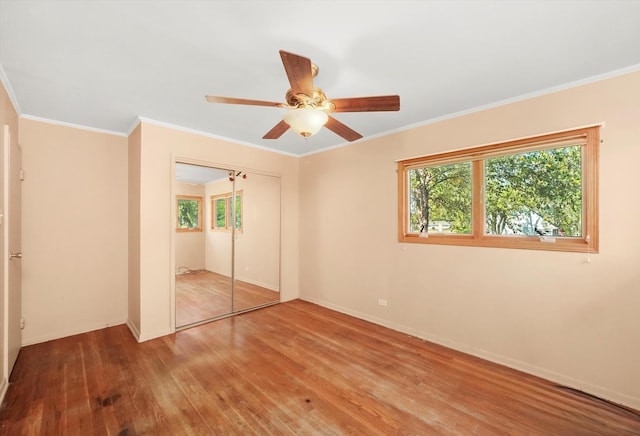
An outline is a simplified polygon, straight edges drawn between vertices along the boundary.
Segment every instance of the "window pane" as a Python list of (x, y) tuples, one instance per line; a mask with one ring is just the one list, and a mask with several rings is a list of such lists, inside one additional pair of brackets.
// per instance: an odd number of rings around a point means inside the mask
[(409, 170), (409, 224), (410, 232), (418, 232), (466, 234), (471, 234), (471, 194), (471, 162), (432, 166)]
[(241, 196), (237, 195), (235, 198), (236, 209), (235, 226), (238, 230), (242, 228), (242, 207)]
[(525, 153), (488, 159), (485, 162), (485, 211), (486, 233), (493, 235), (541, 235), (578, 237), (582, 235), (582, 164), (581, 145)]
[(216, 213), (215, 228), (226, 228), (226, 198), (220, 198), (215, 200), (215, 209)]
[(194, 229), (198, 228), (199, 224), (198, 216), (199, 212), (198, 208), (199, 202), (196, 200), (182, 199), (178, 199), (178, 228), (183, 229)]

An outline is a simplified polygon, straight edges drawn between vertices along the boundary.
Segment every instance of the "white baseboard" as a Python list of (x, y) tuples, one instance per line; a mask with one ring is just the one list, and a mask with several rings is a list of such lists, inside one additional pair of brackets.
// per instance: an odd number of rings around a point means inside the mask
[(261, 287), (262, 288), (275, 292), (280, 292), (276, 289), (276, 286), (247, 278), (245, 277), (239, 276), (235, 279), (244, 282)]
[(549, 381), (581, 391), (607, 400), (616, 403), (640, 410), (640, 398), (613, 391), (603, 387), (595, 385), (587, 381), (581, 380), (534, 365), (484, 350), (475, 348), (426, 332), (417, 330), (408, 326), (396, 323), (318, 299), (301, 296), (300, 299), (361, 319), (440, 345), (514, 369), (545, 379)]
[(194, 268), (183, 266), (178, 266), (180, 267), (176, 267), (175, 275), (183, 275), (187, 274), (196, 273), (200, 271), (206, 271), (205, 267)]
[(133, 322), (129, 319), (128, 318), (126, 324), (132, 334), (136, 340), (137, 342), (141, 342), (140, 337), (140, 333), (138, 329)]
[(126, 325), (138, 343), (141, 343), (150, 340), (165, 336), (166, 336), (175, 332), (168, 330), (162, 330), (150, 333), (147, 331), (143, 335), (133, 322), (128, 318)]
[(92, 324), (88, 324), (84, 326), (67, 329), (51, 331), (41, 335), (37, 335), (33, 337), (23, 338), (22, 342), (22, 346), (26, 346), (49, 341), (75, 335), (97, 330), (112, 326), (124, 324), (126, 320), (120, 319), (103, 322)]
[[(265, 283), (260, 281), (245, 277), (239, 274), (234, 278), (237, 280), (258, 286), (274, 292), (279, 292), (278, 287), (271, 284)], [(230, 276), (226, 274), (212, 270), (202, 269), (202, 271), (206, 271), (221, 275), (228, 278)], [(176, 275), (181, 275), (177, 273)]]

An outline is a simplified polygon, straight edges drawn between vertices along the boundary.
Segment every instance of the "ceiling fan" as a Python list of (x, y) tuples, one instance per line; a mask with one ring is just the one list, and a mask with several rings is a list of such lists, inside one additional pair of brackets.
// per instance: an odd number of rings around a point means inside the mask
[(290, 128), (295, 132), (306, 138), (315, 134), (324, 126), (349, 142), (362, 138), (362, 135), (347, 126), (330, 115), (330, 113), (339, 112), (398, 111), (400, 106), (399, 95), (377, 96), (333, 99), (329, 100), (321, 89), (314, 87), (313, 79), (318, 74), (319, 68), (314, 64), (308, 58), (281, 50), (280, 55), (291, 87), (286, 94), (286, 103), (217, 96), (204, 96), (208, 102), (218, 103), (277, 107), (290, 109), (280, 122), (264, 135), (262, 139), (277, 139)]

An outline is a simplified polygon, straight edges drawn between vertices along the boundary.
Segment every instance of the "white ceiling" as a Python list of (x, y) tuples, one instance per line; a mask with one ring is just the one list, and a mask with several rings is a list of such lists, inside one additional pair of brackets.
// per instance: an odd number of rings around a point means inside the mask
[(21, 115), (127, 134), (139, 118), (172, 125), (239, 142), (299, 155), (345, 143), (341, 138), (326, 129), (306, 140), (288, 131), (278, 140), (260, 139), (281, 119), (283, 108), (206, 104), (204, 94), (283, 102), (289, 85), (278, 53), (280, 49), (309, 57), (321, 70), (314, 82), (331, 98), (400, 94), (400, 112), (340, 113), (333, 116), (368, 138), (438, 119), (602, 77), (640, 69), (640, 0), (573, 1), (398, 1), (24, 1), (0, 0), (0, 74)]
[(176, 163), (175, 168), (175, 177), (176, 181), (192, 184), (205, 184), (216, 180), (225, 179), (230, 176), (230, 170), (209, 167), (205, 166), (183, 163)]

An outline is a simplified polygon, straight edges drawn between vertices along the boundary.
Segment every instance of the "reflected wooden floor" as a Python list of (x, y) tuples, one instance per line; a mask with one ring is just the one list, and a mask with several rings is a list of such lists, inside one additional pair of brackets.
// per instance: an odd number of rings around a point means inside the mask
[[(231, 281), (230, 277), (204, 270), (198, 270), (189, 273), (176, 275), (176, 326), (180, 327), (225, 315), (231, 312)], [(279, 293), (247, 282), (236, 280), (235, 283), (233, 307), (235, 311), (241, 310), (270, 303), (279, 299)]]
[(620, 408), (558, 387), (554, 384), (308, 303), (296, 300), (209, 323), (138, 345), (123, 325), (23, 348), (20, 353), (0, 415), (0, 428), (3, 435), (184, 435), (250, 435), (338, 435), (347, 434), (380, 435), (404, 434), (427, 435), (455, 434), (462, 435), (640, 435), (640, 416), (637, 411)]

